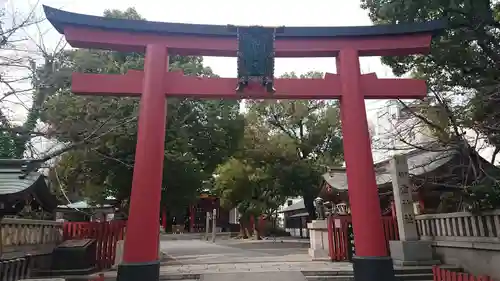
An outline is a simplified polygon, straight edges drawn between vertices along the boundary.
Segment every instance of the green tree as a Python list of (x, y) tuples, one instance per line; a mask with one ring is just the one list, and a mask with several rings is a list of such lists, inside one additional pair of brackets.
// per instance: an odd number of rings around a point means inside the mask
[[(339, 117), (339, 108), (335, 102), (320, 100), (267, 100), (265, 101), (254, 101), (248, 102), (249, 114), (248, 118), (264, 131), (267, 136), (268, 152), (260, 155), (264, 161), (273, 165), (269, 170), (273, 178), (278, 179), (284, 194), (288, 196), (302, 196), (311, 219), (315, 216), (313, 201), (318, 195), (321, 175), (331, 166), (340, 166), (343, 161), (343, 153), (340, 122)], [(287, 73), (282, 77), (291, 78), (300, 78), (305, 79), (323, 77), (322, 73), (310, 72), (299, 76), (294, 73)], [(257, 147), (254, 152), (260, 152)]]
[[(18, 13), (5, 13), (9, 4), (0, 6), (0, 49), (3, 54), (0, 59), (2, 67), (2, 74), (0, 78), (0, 85), (3, 90), (0, 96), (1, 109), (0, 114), (0, 157), (7, 158), (20, 158), (36, 156), (37, 151), (32, 147), (31, 139), (45, 135), (37, 127), (41, 110), (47, 96), (51, 90), (51, 77), (45, 76), (34, 79), (38, 68), (35, 61), (39, 60), (44, 61), (45, 73), (52, 73), (52, 64), (53, 58), (59, 55), (61, 47), (57, 46), (55, 52), (48, 52), (42, 43), (34, 42), (30, 36), (26, 36), (26, 31), (35, 28), (40, 21), (36, 16), (35, 12), (36, 6), (32, 7), (26, 14)], [(28, 43), (35, 43), (36, 48), (25, 50)], [(27, 115), (21, 117), (23, 112)]]
[[(126, 202), (130, 194), (137, 130), (138, 99), (130, 98), (77, 96), (70, 93), (70, 73), (74, 71), (89, 73), (105, 73), (122, 74), (131, 69), (143, 69), (144, 57), (139, 53), (124, 53), (79, 49), (65, 52), (57, 62), (58, 90), (48, 98), (41, 118), (49, 127), (49, 134), (65, 145), (55, 153), (66, 152), (60, 156), (56, 166), (52, 171), (52, 179), (64, 187), (71, 198), (89, 197), (98, 202), (109, 195), (115, 196), (118, 200)], [(194, 199), (197, 192), (204, 187), (204, 182), (210, 179), (215, 168), (229, 157), (237, 147), (243, 133), (243, 120), (239, 113), (239, 105), (237, 101), (209, 100), (168, 99), (166, 136), (165, 145), (164, 181), (162, 191), (162, 204), (172, 211), (177, 212), (182, 211)], [(170, 58), (170, 68), (183, 70), (186, 75), (205, 76), (214, 76), (210, 68), (203, 66), (202, 57), (183, 57), (175, 56)], [(142, 19), (133, 8), (123, 12), (115, 10), (105, 12), (105, 16), (123, 18)]]
[[(279, 192), (279, 188), (276, 187), (277, 182), (267, 170), (268, 166), (258, 166), (253, 163), (251, 159), (247, 160), (234, 158), (231, 158), (223, 164), (219, 165), (215, 173), (214, 190), (221, 200), (221, 204), (224, 208), (229, 209), (236, 208), (241, 215), (240, 222), (240, 227), (241, 235), (244, 239), (254, 233), (256, 238), (260, 239), (260, 231), (257, 225), (258, 218), (263, 214), (271, 215), (279, 206), (284, 200)], [(251, 216), (255, 221), (253, 230), (248, 229)]]
[[(490, 161), (494, 163), (497, 155), (500, 151), (500, 115), (497, 109), (500, 105), (497, 78), (500, 74), (500, 36), (498, 32), (500, 2), (495, 0), (436, 0), (404, 1), (362, 0), (362, 8), (369, 10), (369, 16), (375, 24), (388, 24), (420, 22), (445, 18), (449, 24), (447, 29), (433, 39), (430, 55), (421, 55), (402, 57), (384, 57), (381, 61), (391, 67), (396, 75), (400, 76), (408, 73), (427, 80), (431, 94), (428, 100), (408, 105), (403, 103), (403, 107), (410, 108), (415, 117), (435, 134), (437, 141), (459, 152), (463, 159), (461, 173), (467, 180), (460, 183), (475, 206), (483, 205), (487, 208), (495, 204), (491, 199), (497, 198), (500, 193), (497, 178), (481, 164), (475, 151), (478, 140), (484, 140), (496, 148)], [(467, 131), (475, 131), (479, 137), (469, 142), (465, 136)], [(492, 194), (485, 195), (485, 183)], [(482, 199), (476, 196), (479, 192), (484, 195)], [(442, 116), (435, 116), (435, 112), (440, 112)], [(439, 109), (429, 111), (429, 108)]]
[[(342, 143), (337, 104), (326, 101), (283, 101), (271, 100), (259, 101), (247, 101), (248, 112), (246, 116), (245, 133), (241, 148), (235, 155), (236, 158), (220, 167), (219, 173), (228, 173), (217, 178), (216, 186), (222, 196), (231, 195), (224, 198), (234, 206), (250, 207), (256, 205), (251, 203), (257, 198), (263, 204), (259, 211), (268, 215), (272, 215), (288, 196), (302, 196), (311, 218), (315, 216), (313, 200), (319, 193), (320, 178), (328, 166), (336, 166), (342, 164)], [(305, 78), (322, 77), (322, 73), (310, 72), (300, 77)], [(294, 78), (299, 78), (293, 73), (288, 73), (283, 77)], [(249, 179), (258, 179), (255, 183)], [(231, 175), (235, 172), (239, 177)], [(256, 195), (266, 195), (262, 197)]]
[[(459, 138), (463, 133), (463, 128), (470, 128), (479, 132), (491, 144), (497, 148), (495, 155), (500, 151), (497, 138), (499, 127), (497, 121), (499, 117), (494, 109), (497, 105), (496, 88), (500, 62), (500, 47), (497, 29), (499, 25), (498, 18), (499, 2), (483, 0), (478, 1), (464, 0), (389, 1), (377, 0), (362, 0), (362, 7), (368, 10), (371, 20), (377, 24), (392, 24), (406, 22), (419, 22), (440, 19), (446, 19), (449, 23), (448, 29), (434, 38), (431, 48), (431, 54), (401, 57), (385, 57), (381, 60), (393, 69), (394, 73), (399, 76), (409, 73), (429, 81), (431, 96), (430, 104), (442, 107), (445, 114), (449, 120), (447, 128), (452, 127), (451, 133)], [(428, 125), (436, 129), (440, 127), (432, 118), (427, 118)]]

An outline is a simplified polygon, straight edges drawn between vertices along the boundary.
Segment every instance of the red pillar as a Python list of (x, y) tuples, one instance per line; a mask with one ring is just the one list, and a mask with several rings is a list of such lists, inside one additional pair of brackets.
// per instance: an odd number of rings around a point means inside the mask
[(141, 96), (138, 123), (138, 131), (130, 206), (124, 248), (123, 264), (119, 267), (117, 280), (122, 281), (134, 280), (155, 281), (159, 279), (159, 263), (158, 258), (159, 236), (159, 220), (162, 178), (163, 172), (165, 131), (166, 119), (166, 102), (163, 85), (165, 74), (168, 64), (168, 56), (166, 47), (162, 45), (147, 45), (144, 69), (143, 92)]
[(391, 215), (393, 219), (397, 219), (396, 211), (395, 208), (395, 204), (394, 200), (391, 200), (390, 207), (391, 205)]
[(425, 212), (425, 198), (424, 191), (422, 188), (418, 190), (418, 197), (420, 212), (423, 213)]
[[(348, 183), (348, 190), (354, 234), (355, 250), (356, 257), (353, 261), (355, 280), (394, 280), (391, 258), (387, 258), (387, 249), (381, 217), (381, 212), (371, 149), (371, 143), (368, 128), (364, 96), (360, 88), (360, 72), (359, 55), (356, 49), (342, 49), (337, 58), (337, 70), (341, 80), (341, 91), (342, 95), (340, 101), (345, 163)], [(375, 279), (374, 276), (388, 277)]]

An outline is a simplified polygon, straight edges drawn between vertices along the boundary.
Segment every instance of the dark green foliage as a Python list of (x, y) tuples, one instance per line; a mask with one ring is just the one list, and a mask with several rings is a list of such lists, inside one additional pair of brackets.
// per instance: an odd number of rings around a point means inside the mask
[[(449, 23), (449, 29), (433, 39), (430, 55), (422, 55), (403, 57), (385, 57), (381, 60), (393, 69), (394, 73), (399, 76), (409, 73), (414, 76), (428, 80), (431, 96), (428, 100), (421, 103), (419, 109), (413, 113), (429, 127), (443, 145), (453, 147), (461, 154), (465, 163), (470, 163), (469, 170), (482, 171), (482, 167), (473, 161), (468, 161), (472, 151), (478, 148), (475, 141), (470, 141), (470, 147), (460, 140), (464, 138), (466, 132), (477, 132), (479, 141), (484, 140), (495, 148), (491, 161), (495, 162), (496, 156), (500, 151), (500, 97), (498, 89), (500, 73), (500, 49), (499, 16), (500, 2), (495, 0), (406, 0), (402, 1), (384, 0), (362, 0), (362, 7), (368, 11), (370, 17), (375, 24), (414, 22), (420, 22), (445, 18)], [(485, 172), (473, 174), (476, 178), (462, 183), (460, 187), (469, 195), (466, 200), (473, 209), (485, 209), (498, 207), (499, 196), (498, 177)], [(440, 109), (441, 117), (428, 115), (426, 111), (430, 106)]]
[[(130, 194), (137, 132), (138, 98), (91, 97), (77, 96), (70, 93), (70, 74), (74, 71), (92, 73), (111, 73), (122, 74), (131, 69), (143, 69), (144, 55), (139, 53), (124, 53), (81, 49), (64, 52), (57, 60), (57, 90), (48, 96), (40, 119), (49, 125), (49, 134), (62, 142), (75, 145), (74, 149), (62, 155), (51, 173), (51, 178), (68, 192), (69, 198), (89, 197), (97, 203), (110, 194), (119, 200), (127, 202)], [(196, 198), (197, 192), (206, 187), (205, 183), (209, 180), (215, 167), (226, 160), (238, 146), (243, 132), (243, 119), (239, 112), (239, 103), (234, 101), (178, 99), (168, 99), (165, 147), (164, 179), (161, 203), (173, 212), (183, 211), (188, 204)], [(175, 56), (170, 58), (170, 70), (183, 70), (186, 75), (205, 76), (214, 76), (210, 68), (203, 66), (203, 59), (199, 57), (183, 57)], [(128, 9), (124, 12), (115, 10), (105, 12), (106, 16), (123, 18), (142, 19), (134, 9)]]
[[(328, 166), (341, 166), (343, 159), (342, 142), (340, 128), (338, 105), (327, 101), (281, 101), (271, 100), (259, 101), (247, 101), (248, 112), (246, 116), (245, 136), (241, 150), (236, 154), (234, 158), (219, 167), (215, 185), (223, 200), (230, 206), (240, 206), (242, 212), (271, 214), (280, 205), (284, 203), (286, 197), (297, 196), (303, 196), (311, 218), (314, 217), (313, 199), (318, 196), (322, 173), (326, 172)], [(312, 72), (301, 76), (305, 78), (322, 77), (321, 73)], [(298, 78), (294, 73), (285, 74), (285, 77)]]

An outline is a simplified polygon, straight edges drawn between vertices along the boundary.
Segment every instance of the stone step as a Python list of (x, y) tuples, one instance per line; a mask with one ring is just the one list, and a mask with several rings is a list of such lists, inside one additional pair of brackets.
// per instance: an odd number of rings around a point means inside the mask
[(188, 281), (195, 280), (200, 280), (201, 278), (201, 274), (170, 274), (168, 275), (161, 275), (160, 277), (160, 281), (179, 280), (190, 280)]
[[(307, 281), (355, 281), (354, 276), (350, 276), (344, 275), (346, 276), (338, 275), (326, 275), (322, 276), (306, 276)], [(429, 281), (433, 280), (433, 275), (431, 274), (406, 274), (404, 275), (398, 275), (396, 276), (396, 280), (401, 281)]]
[[(432, 270), (432, 266), (416, 266), (412, 267), (399, 267), (395, 268), (395, 273), (399, 280), (404, 281), (424, 281), (433, 279)], [(322, 270), (318, 271), (302, 271), (302, 273), (308, 280), (315, 281), (330, 280), (335, 281), (354, 280), (353, 274), (352, 270)], [(163, 274), (159, 279), (163, 281), (170, 280), (199, 280), (201, 275), (200, 273), (195, 273), (191, 274), (185, 273), (181, 273), (177, 274)], [(67, 281), (86, 281), (90, 279), (89, 276), (64, 276), (63, 279)], [(443, 265), (441, 268), (449, 269), (455, 271), (462, 271), (459, 267), (447, 265)], [(116, 280), (116, 277), (105, 277), (105, 281), (109, 281)]]
[[(432, 266), (416, 266), (412, 267), (396, 268), (394, 270), (396, 275), (421, 274), (432, 274)], [(335, 271), (301, 271), (306, 276), (352, 276), (353, 274), (352, 270), (346, 271)], [(448, 265), (444, 265), (439, 267), (443, 268), (461, 272), (462, 271), (459, 267), (455, 266)]]
[[(429, 281), (433, 280), (432, 266), (416, 266), (414, 267), (395, 268), (396, 280), (403, 281)], [(353, 271), (303, 271), (304, 276), (306, 276), (307, 280), (314, 281), (354, 281)], [(448, 269), (455, 271), (462, 271), (462, 269), (456, 266), (444, 265), (440, 267)]]
[[(353, 281), (354, 279), (354, 277), (342, 276), (319, 276), (315, 277), (307, 277), (305, 278), (309, 281)], [(414, 281), (433, 281), (433, 280), (432, 276), (430, 279), (425, 279), (411, 280)], [(396, 279), (400, 281), (406, 279)]]

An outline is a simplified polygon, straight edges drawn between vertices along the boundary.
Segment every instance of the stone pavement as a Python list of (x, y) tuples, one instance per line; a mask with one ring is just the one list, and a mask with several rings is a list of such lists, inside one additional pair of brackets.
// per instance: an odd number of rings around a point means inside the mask
[[(203, 278), (234, 278), (234, 274), (245, 273), (243, 277), (234, 279), (216, 279), (220, 280), (233, 280), (244, 281), (248, 273), (256, 274), (252, 280), (281, 280), (282, 276), (304, 276), (299, 272), (324, 271), (352, 272), (352, 265), (348, 263), (339, 263), (312, 261), (307, 253), (308, 244), (301, 241), (275, 242), (269, 241), (252, 241), (232, 240), (218, 241), (214, 243), (198, 240), (180, 240), (168, 241), (162, 240), (160, 246), (163, 253), (168, 256), (168, 260), (163, 262), (160, 270), (163, 280), (183, 280), (190, 279), (213, 280)], [(116, 272), (107, 272), (106, 277), (116, 277)], [(257, 277), (262, 275), (263, 273), (267, 277)], [(277, 277), (272, 276), (275, 272)], [(293, 281), (296, 279), (288, 279)]]
[(269, 241), (255, 241), (227, 240), (219, 241), (215, 244), (209, 242), (197, 240), (186, 240), (182, 241), (161, 241), (161, 251), (171, 259), (167, 264), (176, 265), (182, 264), (187, 265), (200, 264), (249, 263), (258, 262), (256, 263), (275, 262), (308, 262), (311, 260), (307, 253), (308, 244), (291, 242), (277, 243), (273, 243)]
[(349, 263), (314, 262), (250, 262), (248, 263), (237, 263), (231, 264), (227, 263), (221, 264), (204, 264), (170, 265), (162, 266), (160, 270), (162, 274), (198, 274), (221, 273), (255, 272), (287, 272), (292, 271), (296, 272), (307, 271), (352, 271), (352, 265)]
[(277, 272), (275, 273), (236, 273), (218, 274), (216, 275), (210, 274), (202, 276), (200, 280), (203, 281), (235, 281), (233, 280), (242, 281), (268, 280), (277, 281), (304, 281), (308, 280), (300, 273), (290, 272)]
[(212, 243), (198, 240), (184, 241), (161, 241), (161, 250), (171, 259), (161, 266), (161, 274), (201, 274), (224, 273), (255, 272), (289, 272), (312, 271), (352, 271), (352, 265), (349, 263), (339, 263), (312, 261), (307, 253), (308, 245), (302, 242), (282, 242), (242, 240), (231, 239), (233, 240), (223, 240)]
[[(332, 271), (345, 272), (352, 272), (352, 265), (348, 263), (314, 262), (252, 262), (248, 263), (235, 263), (231, 264), (227, 263), (219, 264), (196, 264), (174, 265), (165, 265), (161, 266), (160, 271), (161, 276), (165, 279), (174, 280), (196, 279), (202, 276), (214, 274), (218, 275), (232, 273), (265, 273), (288, 272), (295, 272), (300, 274), (302, 272), (327, 272)], [(105, 277), (116, 277), (116, 271), (105, 273)], [(275, 280), (266, 278), (262, 280)]]

